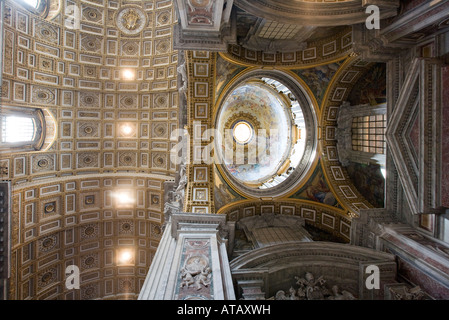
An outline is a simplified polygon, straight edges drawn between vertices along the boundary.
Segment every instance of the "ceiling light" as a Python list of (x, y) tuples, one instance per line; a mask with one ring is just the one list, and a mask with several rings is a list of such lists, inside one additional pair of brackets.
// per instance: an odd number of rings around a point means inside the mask
[(131, 134), (132, 132), (132, 127), (130, 125), (126, 124), (122, 126), (121, 129), (122, 133), (127, 136)]
[(125, 205), (128, 204), (132, 204), (134, 201), (133, 196), (132, 198), (131, 192), (126, 191), (123, 191), (115, 193), (115, 196), (119, 204)]
[(120, 265), (129, 265), (133, 263), (133, 261), (134, 255), (132, 250), (128, 249), (125, 249), (118, 252), (117, 264)]
[(124, 79), (127, 80), (134, 80), (135, 76), (135, 72), (133, 70), (129, 69), (124, 69), (126, 70), (123, 70), (122, 74)]
[(121, 262), (126, 263), (131, 261), (132, 255), (129, 251), (125, 251), (121, 253), (120, 260)]

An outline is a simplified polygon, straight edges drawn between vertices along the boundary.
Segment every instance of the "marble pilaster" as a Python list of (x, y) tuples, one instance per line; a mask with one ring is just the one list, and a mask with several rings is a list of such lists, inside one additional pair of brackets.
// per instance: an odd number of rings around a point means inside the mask
[(226, 216), (213, 214), (174, 213), (167, 224), (159, 246), (138, 299), (143, 300), (234, 300), (235, 296), (229, 267), (227, 249), (227, 241), (232, 225), (226, 225)]

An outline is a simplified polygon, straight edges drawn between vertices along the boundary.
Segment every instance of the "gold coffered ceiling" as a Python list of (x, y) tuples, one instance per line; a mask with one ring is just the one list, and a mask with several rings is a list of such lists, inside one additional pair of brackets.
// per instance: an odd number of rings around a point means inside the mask
[[(11, 299), (56, 299), (134, 298), (139, 291), (160, 239), (163, 220), (164, 182), (174, 180), (176, 169), (170, 161), (170, 150), (177, 141), (170, 141), (171, 132), (178, 127), (177, 52), (172, 49), (172, 31), (175, 13), (171, 1), (107, 1), (103, 0), (81, 1), (65, 1), (59, 3), (52, 1), (47, 19), (34, 15), (16, 2), (5, 1), (2, 107), (17, 106), (43, 109), (55, 119), (55, 140), (47, 150), (28, 153), (2, 153), (1, 165), (8, 168), (1, 179), (10, 179), (13, 185), (11, 279)], [(65, 268), (70, 265), (79, 266), (81, 273), (81, 290), (69, 290), (64, 286)], [(132, 253), (131, 263), (120, 267), (118, 254), (126, 248)], [(124, 193), (130, 198), (130, 204), (122, 203), (116, 196)], [(71, 19), (71, 15), (79, 13), (80, 20)], [(124, 78), (126, 69), (132, 78)]]
[[(247, 47), (241, 43), (220, 43), (228, 48), (220, 54), (206, 47), (203, 51), (188, 51), (178, 57), (176, 37), (174, 1), (85, 1), (51, 0), (47, 17), (35, 15), (12, 1), (5, 1), (2, 106), (44, 110), (47, 133), (43, 148), (33, 152), (0, 150), (3, 178), (12, 181), (11, 280), (10, 299), (119, 299), (137, 297), (161, 238), (164, 220), (164, 203), (170, 204), (177, 173), (185, 172), (184, 212), (224, 213), (232, 221), (254, 214), (277, 212), (304, 217), (310, 225), (328, 233), (340, 241), (349, 242), (351, 220), (359, 210), (372, 207), (356, 190), (335, 155), (336, 110), (356, 85), (366, 67), (353, 51), (353, 29), (349, 26), (315, 30), (303, 47), (284, 47), (284, 51), (275, 53)], [(307, 152), (318, 155), (315, 161), (304, 161), (304, 179), (293, 179), (282, 194), (277, 188), (270, 196), (249, 196), (221, 176), (208, 151), (213, 138), (201, 139), (205, 131), (214, 129), (216, 113), (222, 97), (241, 76), (254, 74), (294, 84), (305, 95), (301, 103), (312, 106), (308, 116), (314, 119), (313, 124), (306, 132), (320, 141)], [(173, 132), (184, 127), (189, 140), (186, 168), (177, 168), (170, 158), (170, 150), (178, 144), (178, 137), (171, 138)], [(77, 265), (81, 272), (81, 290), (69, 290), (64, 284), (66, 266)], [(280, 40), (297, 27), (283, 24), (280, 34), (270, 34), (280, 25), (272, 20), (273, 26), (266, 28), (266, 37)], [(326, 203), (305, 198), (303, 193), (314, 192), (315, 182), (326, 191)], [(250, 15), (239, 12), (236, 25), (246, 24)], [(314, 76), (322, 78), (313, 83)]]

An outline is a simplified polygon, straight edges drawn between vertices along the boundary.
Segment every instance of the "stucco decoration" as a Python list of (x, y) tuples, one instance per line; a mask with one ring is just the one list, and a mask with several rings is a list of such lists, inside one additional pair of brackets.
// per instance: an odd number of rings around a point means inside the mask
[(147, 21), (147, 17), (146, 17), (145, 13), (138, 8), (134, 7), (124, 7), (118, 12), (116, 20), (117, 26), (120, 31), (127, 35), (135, 35), (141, 32), (145, 26)]

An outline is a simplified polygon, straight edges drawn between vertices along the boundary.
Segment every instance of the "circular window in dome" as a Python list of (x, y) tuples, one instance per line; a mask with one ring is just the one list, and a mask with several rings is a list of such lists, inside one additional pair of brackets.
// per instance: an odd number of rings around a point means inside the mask
[(236, 189), (250, 196), (268, 196), (272, 194), (277, 196), (289, 191), (301, 181), (301, 177), (313, 161), (316, 148), (316, 125), (315, 114), (308, 98), (295, 80), (284, 74), (276, 71), (268, 73), (260, 71), (247, 74), (235, 82), (219, 102), (215, 120), (217, 135), (215, 140), (216, 160), (219, 169), (231, 185)]
[(239, 121), (234, 125), (233, 130), (233, 136), (236, 142), (240, 144), (247, 144), (251, 139), (253, 137), (254, 131), (251, 125), (246, 121)]

